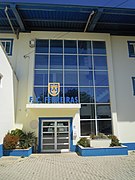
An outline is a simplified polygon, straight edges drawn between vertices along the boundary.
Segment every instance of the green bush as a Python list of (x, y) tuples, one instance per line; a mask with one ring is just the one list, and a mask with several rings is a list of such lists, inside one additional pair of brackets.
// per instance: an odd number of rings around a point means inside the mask
[(110, 147), (117, 146), (121, 146), (121, 143), (120, 143), (118, 138), (114, 135), (110, 135), (108, 136), (111, 140), (111, 142)]
[(93, 134), (90, 135), (90, 138), (93, 139), (108, 139), (108, 136), (103, 133), (98, 133), (97, 135)]
[(90, 147), (90, 143), (88, 139), (84, 137), (85, 138), (81, 138), (77, 143), (77, 145), (80, 145), (84, 147)]
[(4, 145), (4, 149), (16, 149), (14, 148), (22, 149), (26, 149), (33, 146), (35, 142), (36, 136), (35, 138), (34, 132), (28, 132), (28, 133), (23, 131), (19, 129), (14, 129), (16, 130), (12, 130), (11, 133), (9, 133), (5, 136), (3, 144)]

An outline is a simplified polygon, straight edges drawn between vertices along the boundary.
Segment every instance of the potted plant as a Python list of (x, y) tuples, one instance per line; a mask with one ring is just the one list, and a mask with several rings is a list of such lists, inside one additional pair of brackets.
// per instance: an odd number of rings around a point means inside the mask
[(35, 139), (35, 136), (33, 132), (28, 132), (28, 133), (21, 131), (23, 130), (17, 129), (15, 130), (10, 131), (12, 132), (8, 132), (4, 138), (3, 145), (4, 151), (4, 155), (19, 156), (29, 156), (32, 152), (32, 147), (34, 143)]
[(109, 147), (111, 143), (111, 139), (109, 138), (108, 137), (108, 136), (102, 133), (98, 133), (97, 135), (92, 135), (94, 134), (90, 135), (90, 146), (93, 147), (97, 148), (98, 147)]

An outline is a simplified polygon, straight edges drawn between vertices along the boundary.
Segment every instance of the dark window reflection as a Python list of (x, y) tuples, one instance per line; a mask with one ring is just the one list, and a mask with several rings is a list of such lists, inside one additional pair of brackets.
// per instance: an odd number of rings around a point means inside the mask
[(111, 118), (111, 112), (110, 105), (106, 105), (102, 104), (103, 105), (96, 105), (97, 113), (97, 118), (100, 119)]
[(92, 57), (90, 56), (79, 56), (79, 69), (84, 69), (91, 70), (92, 68)]
[(95, 119), (95, 106), (92, 104), (83, 104), (81, 105), (80, 114), (80, 118), (83, 119)]
[(34, 99), (35, 97), (34, 101), (37, 103), (44, 103), (44, 97), (47, 97), (48, 95), (48, 91), (47, 87), (34, 87)]
[(34, 85), (41, 85), (39, 86), (43, 85), (42, 86), (48, 85), (48, 71), (46, 70), (35, 70), (34, 81)]
[(77, 86), (78, 84), (77, 71), (66, 71), (64, 72), (65, 76), (65, 86)]
[(110, 101), (109, 88), (103, 88), (105, 87), (101, 88), (103, 87), (97, 87), (99, 88), (95, 88), (96, 96), (96, 102), (99, 103), (109, 103)]
[(68, 87), (66, 88), (65, 88), (64, 92), (65, 90), (65, 97), (78, 97), (78, 88), (74, 87)]
[(95, 134), (95, 121), (80, 121), (81, 132), (81, 136), (89, 136), (91, 134)]
[(35, 69), (48, 69), (48, 55), (35, 55)]
[(77, 52), (77, 50), (76, 41), (70, 40), (65, 40), (64, 43), (64, 53), (69, 54), (76, 54)]
[(108, 79), (108, 72), (106, 71), (95, 71), (95, 86), (109, 86)]
[(107, 60), (106, 56), (94, 56), (94, 69), (97, 70), (107, 70)]
[(6, 53), (9, 54), (10, 54), (10, 43), (12, 42), (6, 42)]
[(93, 88), (89, 88), (83, 87), (84, 88), (80, 88), (80, 103), (93, 103), (94, 101), (94, 89)]
[(77, 69), (77, 56), (75, 55), (67, 55), (65, 56), (64, 57), (64, 68), (67, 69)]
[(51, 55), (50, 58), (50, 69), (63, 69), (63, 56), (61, 55)]
[(92, 71), (80, 71), (79, 74), (79, 80), (80, 86), (93, 86), (93, 76)]
[(63, 41), (61, 40), (50, 40), (50, 52), (53, 53), (63, 53)]
[(91, 54), (91, 41), (78, 41), (78, 53), (81, 54)]
[(36, 53), (48, 53), (49, 52), (48, 48), (49, 50), (49, 40), (37, 40), (36, 43)]
[(50, 70), (50, 75), (49, 80), (50, 84), (52, 82), (56, 82), (60, 83), (60, 86), (64, 85), (63, 84), (63, 71), (57, 70)]
[(106, 49), (105, 42), (103, 41), (93, 41), (93, 53), (96, 54), (106, 54)]
[(97, 122), (98, 128), (98, 132), (101, 133), (103, 133), (107, 135), (110, 134), (112, 134), (112, 122), (108, 120), (100, 120), (98, 121)]

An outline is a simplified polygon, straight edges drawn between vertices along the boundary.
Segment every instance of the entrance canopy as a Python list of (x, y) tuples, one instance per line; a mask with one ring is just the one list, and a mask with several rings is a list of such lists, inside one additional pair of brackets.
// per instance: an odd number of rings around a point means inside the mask
[(30, 0), (2, 0), (0, 3), (0, 32), (8, 33), (15, 32), (13, 33), (36, 31), (53, 31), (76, 32), (88, 32), (109, 33), (115, 35), (135, 35), (135, 0), (112, 0), (114, 1), (106, 0), (97, 0), (99, 1), (91, 0), (79, 0), (75, 1), (71, 0), (65, 1), (67, 0), (45, 0), (47, 1), (41, 0), (34, 0), (36, 1)]

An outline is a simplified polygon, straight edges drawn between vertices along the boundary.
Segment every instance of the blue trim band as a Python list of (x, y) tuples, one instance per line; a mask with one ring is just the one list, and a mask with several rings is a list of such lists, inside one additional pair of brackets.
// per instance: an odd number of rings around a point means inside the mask
[(135, 142), (131, 142), (133, 143), (122, 143), (122, 145), (127, 146), (128, 150), (135, 150)]
[(73, 118), (71, 117), (62, 117), (64, 118), (60, 117), (54, 118), (55, 117), (50, 118), (52, 117), (47, 118), (39, 117), (39, 123), (38, 138), (38, 152), (41, 152), (41, 135), (42, 121), (45, 120), (70, 120), (70, 151), (74, 152), (76, 149), (76, 145), (73, 145), (73, 126), (72, 124), (73, 120), (72, 122)]
[(4, 145), (0, 144), (0, 157), (4, 156), (3, 155), (3, 146)]

